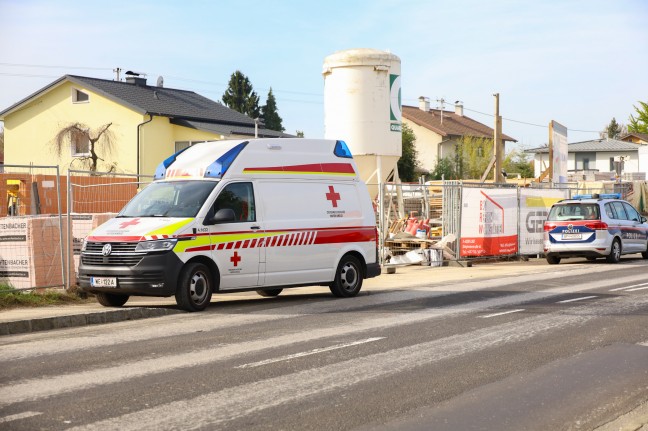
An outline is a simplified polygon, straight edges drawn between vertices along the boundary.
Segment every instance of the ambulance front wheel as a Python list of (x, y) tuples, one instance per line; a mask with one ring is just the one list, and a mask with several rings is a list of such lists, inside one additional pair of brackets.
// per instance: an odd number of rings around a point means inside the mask
[(177, 304), (181, 309), (192, 312), (204, 310), (210, 302), (213, 289), (211, 272), (208, 267), (200, 263), (190, 263), (185, 266), (181, 272), (175, 296)]
[(561, 260), (561, 258), (557, 256), (553, 255), (547, 255), (546, 258), (548, 264), (552, 265), (559, 264)]
[(334, 281), (329, 286), (332, 293), (337, 297), (353, 297), (359, 292), (362, 286), (363, 278), (362, 267), (360, 262), (356, 257), (349, 255), (345, 255), (341, 260), (337, 268)]

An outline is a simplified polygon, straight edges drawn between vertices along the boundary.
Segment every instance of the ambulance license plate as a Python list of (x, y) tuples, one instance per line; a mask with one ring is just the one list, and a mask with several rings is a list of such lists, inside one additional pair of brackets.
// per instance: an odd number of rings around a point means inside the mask
[(562, 237), (563, 240), (578, 240), (582, 239), (582, 235), (579, 233), (571, 233), (567, 234), (563, 234)]
[(117, 286), (117, 278), (115, 277), (91, 277), (91, 286), (94, 287), (109, 287), (116, 288)]

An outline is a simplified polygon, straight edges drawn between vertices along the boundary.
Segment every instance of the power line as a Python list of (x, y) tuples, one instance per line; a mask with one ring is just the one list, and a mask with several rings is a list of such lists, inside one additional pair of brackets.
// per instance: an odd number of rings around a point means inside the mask
[(45, 65), (24, 64), (12, 63), (4, 63), (0, 62), (0, 66), (20, 67), (41, 68), (50, 68), (69, 69), (73, 69), (96, 70), (105, 70), (112, 71), (112, 68), (89, 67), (81, 66), (67, 66)]
[[(41, 68), (92, 70), (113, 71), (113, 68), (96, 67), (74, 66), (42, 65), (10, 63), (0, 62), (0, 66), (18, 67)], [(195, 83), (221, 87), (227, 87), (228, 84), (198, 80), (167, 75), (168, 77), (175, 80)], [(0, 76), (26, 77), (33, 78), (60, 78), (57, 76), (30, 74), (22, 74), (4, 73), (0, 72)], [(323, 95), (319, 93), (300, 92), (296, 91), (277, 89), (273, 89), (274, 92), (297, 95), (323, 97)], [(548, 129), (548, 126), (509, 118), (502, 117), (503, 120), (535, 127)], [(282, 101), (297, 103), (320, 104), (323, 102), (289, 99), (282, 98)], [(465, 110), (494, 118), (494, 115), (464, 107)], [(573, 129), (569, 128), (567, 129), (575, 132), (592, 133), (599, 133), (600, 131)], [(436, 101), (438, 102), (455, 106), (455, 104), (445, 101), (445, 99), (441, 99)], [(257, 90), (269, 91), (269, 89), (261, 88)], [(206, 90), (206, 92), (215, 93), (212, 91)], [(415, 99), (406, 99), (412, 101)]]

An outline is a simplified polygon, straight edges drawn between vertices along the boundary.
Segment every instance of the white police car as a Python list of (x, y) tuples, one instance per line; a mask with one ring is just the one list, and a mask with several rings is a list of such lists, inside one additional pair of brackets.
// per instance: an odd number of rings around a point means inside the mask
[(648, 259), (648, 222), (630, 203), (621, 199), (621, 194), (594, 194), (592, 195), (577, 195), (570, 199), (563, 200), (553, 205), (544, 224), (544, 250), (548, 264), (558, 264), (563, 257), (585, 257), (589, 260), (604, 257), (611, 263), (618, 263), (622, 254), (641, 253), (644, 259)]

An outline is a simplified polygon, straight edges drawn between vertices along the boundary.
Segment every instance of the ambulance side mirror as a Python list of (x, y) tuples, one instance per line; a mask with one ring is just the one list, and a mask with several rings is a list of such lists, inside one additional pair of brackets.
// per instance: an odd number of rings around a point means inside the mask
[(235, 213), (232, 209), (228, 208), (224, 208), (217, 211), (215, 215), (207, 220), (205, 224), (210, 224), (208, 225), (216, 224), (227, 223), (236, 221), (236, 217)]

